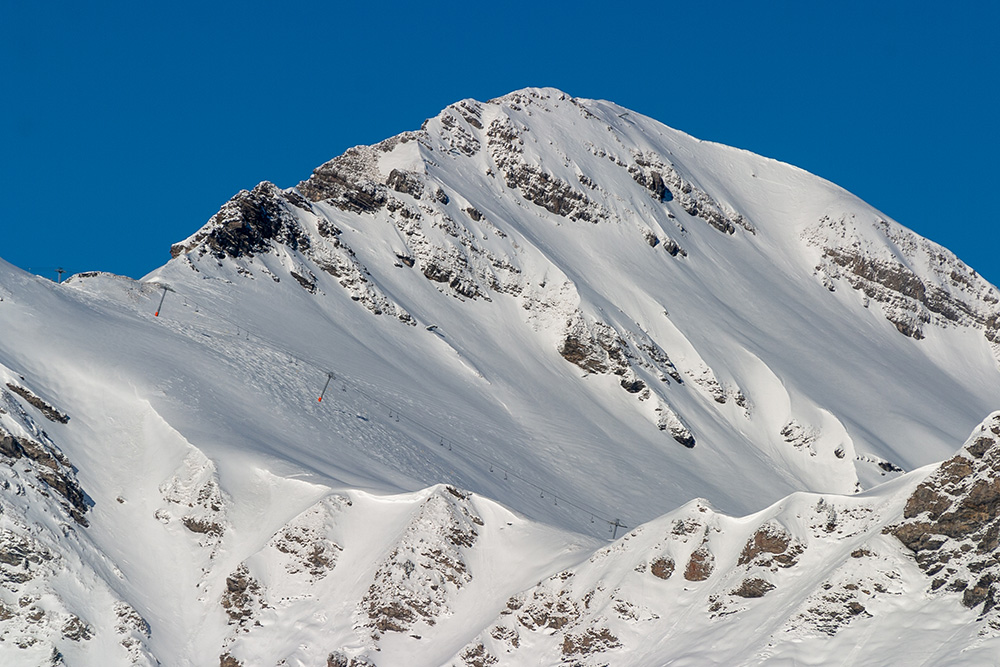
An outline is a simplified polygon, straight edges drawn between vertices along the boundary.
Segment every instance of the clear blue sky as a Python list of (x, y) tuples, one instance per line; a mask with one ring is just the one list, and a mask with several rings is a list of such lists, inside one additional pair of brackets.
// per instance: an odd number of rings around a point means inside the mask
[(41, 273), (59, 265), (71, 272), (99, 269), (139, 277), (168, 260), (169, 245), (195, 232), (233, 193), (267, 179), (287, 188), (350, 146), (374, 142), (419, 125), (449, 103), (465, 98), (488, 99), (525, 86), (555, 86), (574, 96), (609, 99), (692, 134), (789, 162), (840, 184), (905, 225), (953, 250), (993, 283), (1000, 283), (1000, 227), (992, 204), (1000, 175), (997, 101), (1000, 96), (1000, 4), (983, 2), (656, 2), (621, 5), (588, 2), (500, 3), (174, 2), (27, 2), (0, 0), (0, 61), (3, 65), (0, 129), (0, 258)]

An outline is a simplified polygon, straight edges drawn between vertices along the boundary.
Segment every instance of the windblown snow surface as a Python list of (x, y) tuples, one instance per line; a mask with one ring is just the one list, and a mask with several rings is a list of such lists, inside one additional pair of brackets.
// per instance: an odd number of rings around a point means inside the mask
[(572, 98), (553, 89), (526, 89), (489, 102), (459, 101), (415, 131), (346, 152), (291, 189), (264, 183), (238, 194), (195, 234), (172, 247), (173, 260), (140, 281), (102, 273), (80, 274), (58, 285), (0, 262), (0, 660), (5, 665), (413, 665), (996, 664), (1000, 445), (1000, 293), (945, 249), (909, 231), (835, 185), (786, 164), (693, 138), (612, 103)]

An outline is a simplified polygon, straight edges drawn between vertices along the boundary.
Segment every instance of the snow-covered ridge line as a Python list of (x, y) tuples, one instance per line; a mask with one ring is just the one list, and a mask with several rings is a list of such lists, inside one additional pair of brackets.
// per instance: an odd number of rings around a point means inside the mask
[[(603, 664), (853, 662), (976, 660), (994, 650), (993, 486), (992, 421), (976, 427), (998, 405), (997, 291), (945, 250), (911, 233), (838, 187), (785, 164), (698, 140), (608, 102), (576, 99), (551, 89), (526, 89), (487, 103), (464, 99), (412, 131), (334, 158), (289, 190), (266, 182), (236, 195), (206, 225), (173, 248), (173, 259), (141, 282), (97, 272), (50, 284), (0, 262), (0, 371), (5, 440), (0, 593), (0, 661), (6, 664), (279, 664), (378, 665)], [(85, 502), (78, 507), (43, 475), (77, 485)], [(975, 428), (975, 436), (957, 458), (953, 450)]]

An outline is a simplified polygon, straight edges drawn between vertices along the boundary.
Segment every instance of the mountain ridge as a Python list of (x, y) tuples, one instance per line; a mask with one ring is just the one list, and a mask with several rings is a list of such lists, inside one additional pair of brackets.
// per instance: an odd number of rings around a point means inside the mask
[[(4, 471), (0, 648), (25, 663), (122, 664), (398, 664), (404, 655), (422, 664), (523, 664), (529, 651), (563, 664), (654, 664), (712, 659), (751, 664), (795, 656), (797, 643), (826, 655), (891, 617), (894, 605), (919, 613), (929, 536), (908, 556), (908, 541), (877, 533), (908, 512), (907, 498), (975, 427), (1000, 395), (997, 290), (944, 249), (913, 234), (833, 184), (781, 163), (690, 137), (610, 103), (572, 98), (554, 89), (527, 89), (484, 103), (464, 99), (413, 131), (334, 157), (293, 189), (264, 182), (235, 196), (197, 232), (172, 247), (172, 261), (140, 281), (91, 272), (54, 285), (0, 263), (0, 367), (6, 386), (0, 420)], [(961, 579), (978, 607), (993, 595), (985, 566), (963, 560), (933, 598), (941, 610), (956, 601)], [(697, 647), (727, 618), (770, 639), (752, 653), (728, 642), (710, 656)], [(987, 609), (981, 622), (959, 614), (949, 646), (993, 646)], [(803, 557), (836, 579), (797, 586), (785, 574)], [(842, 523), (870, 536), (873, 546), (836, 533)], [(787, 625), (760, 630), (762, 608)], [(656, 623), (680, 609), (687, 625)], [(901, 534), (937, 535), (933, 522)], [(659, 638), (647, 651), (634, 642), (651, 632)], [(670, 648), (681, 629), (697, 642)], [(43, 563), (69, 563), (63, 579)], [(677, 598), (647, 598), (657, 585)], [(888, 650), (875, 641), (872, 665)], [(81, 584), (100, 600), (85, 604)]]

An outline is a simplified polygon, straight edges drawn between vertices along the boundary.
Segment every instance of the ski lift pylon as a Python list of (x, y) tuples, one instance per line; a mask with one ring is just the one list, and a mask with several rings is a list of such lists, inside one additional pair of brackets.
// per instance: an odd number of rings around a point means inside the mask
[(328, 387), (334, 376), (332, 372), (327, 372), (327, 379), (322, 391), (318, 399), (318, 402), (322, 402), (326, 391)]

